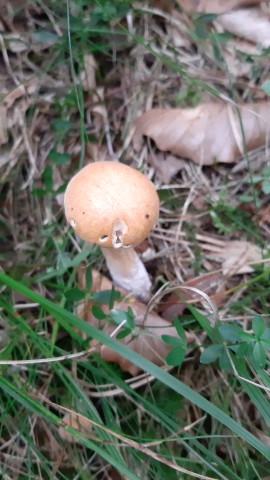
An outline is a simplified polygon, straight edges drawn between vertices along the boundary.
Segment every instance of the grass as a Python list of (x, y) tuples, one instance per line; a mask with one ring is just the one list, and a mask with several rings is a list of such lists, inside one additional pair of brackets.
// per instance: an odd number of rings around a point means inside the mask
[[(264, 149), (246, 153), (249, 167), (216, 165), (204, 169), (189, 162), (167, 183), (156, 173), (150, 157), (157, 152), (150, 143), (138, 154), (134, 152), (130, 138), (133, 121), (151, 99), (154, 106), (191, 106), (220, 97), (237, 103), (249, 98), (256, 100), (255, 82), (262, 84), (267, 74), (267, 52), (247, 58), (253, 68), (244, 80), (247, 85), (243, 93), (242, 79), (231, 75), (225, 60), (227, 38), (212, 33), (212, 17), (187, 15), (179, 8), (174, 14), (138, 2), (135, 6), (126, 1), (105, 1), (45, 2), (34, 0), (23, 6), (10, 5), (3, 10), (3, 105), (19, 84), (29, 89), (26, 96), (18, 97), (5, 112), (11, 124), (6, 126), (8, 137), (0, 157), (0, 236), (2, 247), (0, 254), (0, 339), (1, 343), (0, 412), (0, 476), (4, 479), (147, 479), (183, 479), (264, 480), (269, 473), (270, 448), (269, 437), (270, 410), (269, 401), (269, 267), (266, 261), (256, 265), (253, 272), (221, 278), (219, 308), (210, 313), (209, 302), (196, 303), (179, 315), (183, 328), (194, 335), (193, 343), (188, 345), (184, 363), (169, 370), (157, 366), (75, 315), (76, 303), (83, 298), (98, 300), (91, 288), (92, 268), (107, 272), (98, 248), (85, 245), (74, 237), (63, 216), (63, 193), (69, 178), (91, 157), (131, 161), (155, 182), (161, 199), (161, 217), (146, 246), (152, 249), (153, 257), (145, 262), (155, 281), (155, 291), (167, 281), (178, 285), (208, 271), (221, 271), (216, 255), (203, 248), (215, 241), (250, 240), (269, 257), (269, 227), (263, 216), (267, 215), (267, 154)], [(91, 338), (108, 346), (134, 362), (147, 376), (131, 379), (117, 365), (105, 362), (89, 344)], [(85, 87), (85, 54), (95, 56), (97, 68), (90, 90)], [(169, 25), (177, 27), (187, 43), (185, 47), (176, 47), (168, 33)], [(67, 413), (76, 414), (86, 429), (81, 430), (63, 422)], [(77, 275), (81, 264), (87, 273), (87, 290), (82, 288)], [(206, 285), (206, 298), (211, 300), (217, 286)], [(101, 299), (101, 307), (112, 300), (110, 292)], [(12, 152), (7, 163), (3, 155)], [(72, 435), (66, 440), (62, 432)], [(25, 23), (28, 30), (18, 28)]]

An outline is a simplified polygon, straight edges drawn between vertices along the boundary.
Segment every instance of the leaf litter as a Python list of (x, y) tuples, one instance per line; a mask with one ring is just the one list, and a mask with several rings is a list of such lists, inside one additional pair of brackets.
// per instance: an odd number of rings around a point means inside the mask
[(178, 0), (182, 7), (187, 10), (193, 12), (197, 12), (212, 13), (218, 14), (230, 11), (238, 8), (244, 6), (252, 6), (257, 5), (261, 3), (266, 3), (259, 0), (226, 0), (226, 2), (219, 0)]
[[(192, 109), (150, 109), (136, 120), (136, 128), (133, 139), (136, 151), (140, 149), (143, 135), (147, 136), (154, 140), (158, 148), (163, 151), (169, 151), (183, 158), (187, 158), (201, 165), (212, 165), (218, 162), (227, 163), (234, 163), (245, 151), (245, 147), (249, 150), (256, 148), (265, 144), (269, 133), (270, 123), (269, 105), (267, 101), (254, 104), (242, 104), (236, 108), (232, 105), (221, 103), (212, 103), (204, 104)], [(242, 134), (242, 128), (245, 133), (244, 140)]]

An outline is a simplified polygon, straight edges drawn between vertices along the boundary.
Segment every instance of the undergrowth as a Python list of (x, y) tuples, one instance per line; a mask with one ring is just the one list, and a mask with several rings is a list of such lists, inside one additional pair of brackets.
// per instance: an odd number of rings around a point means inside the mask
[[(143, 151), (139, 160), (130, 144), (129, 135), (133, 120), (151, 98), (154, 106), (193, 107), (206, 99), (231, 98), (239, 102), (244, 89), (228, 73), (222, 50), (231, 36), (214, 33), (211, 27), (216, 15), (190, 15), (184, 34), (192, 40), (192, 50), (184, 47), (183, 59), (165, 37), (166, 18), (171, 14), (139, 2), (70, 0), (63, 2), (35, 0), (23, 5), (11, 2), (3, 12), (3, 36), (6, 46), (0, 57), (8, 74), (3, 99), (19, 85), (32, 86), (27, 93), (29, 102), (22, 105), (19, 96), (14, 105), (15, 116), (22, 110), (25, 114), (20, 124), (9, 129), (9, 138), (3, 151), (0, 185), (0, 225), (1, 253), (0, 287), (1, 393), (0, 475), (4, 479), (141, 479), (202, 479), (245, 480), (266, 479), (269, 474), (270, 447), (269, 366), (269, 275), (269, 224), (261, 219), (267, 214), (267, 195), (269, 191), (269, 170), (264, 152), (255, 152), (243, 171), (220, 165), (203, 168), (187, 163), (168, 184), (159, 176), (150, 160), (154, 147), (148, 143), (149, 157)], [(172, 348), (164, 368), (158, 367), (120, 343), (118, 337), (112, 338), (74, 314), (77, 302), (88, 299), (95, 302), (93, 313), (97, 319), (104, 318), (103, 308), (108, 305), (111, 311), (120, 294), (114, 289), (102, 293), (92, 290), (92, 272), (94, 268), (107, 274), (100, 250), (78, 241), (66, 224), (63, 214), (63, 193), (70, 178), (84, 163), (98, 155), (102, 158), (132, 162), (155, 182), (161, 201), (161, 219), (146, 246), (154, 255), (145, 262), (155, 280), (155, 291), (167, 282), (174, 285), (221, 269), (215, 253), (204, 247), (221, 239), (225, 242), (244, 239), (253, 242), (262, 254), (261, 259), (242, 275), (223, 276), (213, 304), (210, 293), (194, 306), (193, 302), (173, 317), (179, 337), (163, 338)], [(117, 365), (105, 362), (96, 351), (88, 351), (92, 339), (111, 347), (133, 362), (146, 374), (132, 380)], [(134, 331), (132, 306), (126, 311), (116, 310), (105, 317), (117, 327), (124, 319), (126, 323), (120, 337)], [(250, 56), (248, 60), (253, 66), (251, 84), (258, 83), (264, 67), (267, 51), (260, 56)], [(85, 55), (94, 54), (96, 85), (92, 78), (88, 91), (85, 86)], [(21, 42), (17, 34), (25, 21), (30, 29)], [(82, 287), (77, 275), (80, 265), (84, 268), (86, 287)], [(67, 414), (78, 415), (73, 426), (63, 422)], [(5, 147), (15, 153), (10, 162), (4, 162)], [(180, 221), (182, 229), (181, 241), (173, 229)], [(210, 42), (212, 56), (204, 53), (206, 42)], [(186, 332), (192, 332), (193, 343), (186, 342)], [(25, 150), (15, 143), (20, 133)], [(87, 422), (87, 428), (80, 429), (80, 418)], [(254, 95), (251, 86), (245, 97)], [(202, 62), (205, 75), (199, 75)], [(190, 211), (185, 210), (189, 197)]]

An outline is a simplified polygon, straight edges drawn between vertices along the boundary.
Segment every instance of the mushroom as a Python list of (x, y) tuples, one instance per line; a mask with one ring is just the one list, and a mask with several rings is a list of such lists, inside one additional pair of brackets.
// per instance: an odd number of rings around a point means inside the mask
[(65, 192), (64, 203), (65, 213), (67, 220), (78, 236), (85, 240), (99, 245), (105, 257), (109, 271), (115, 284), (137, 297), (145, 300), (149, 298), (151, 287), (151, 281), (143, 263), (135, 251), (133, 247), (141, 242), (146, 238), (158, 219), (159, 211), (159, 199), (156, 191), (150, 180), (137, 170), (126, 165), (116, 162), (97, 162), (88, 164), (73, 177), (69, 183)]

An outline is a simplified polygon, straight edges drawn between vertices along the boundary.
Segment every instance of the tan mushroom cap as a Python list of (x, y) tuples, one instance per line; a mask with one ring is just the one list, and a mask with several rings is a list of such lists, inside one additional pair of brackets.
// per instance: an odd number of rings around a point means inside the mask
[(65, 213), (67, 220), (79, 236), (86, 241), (97, 243), (103, 247), (112, 247), (117, 248), (124, 246), (136, 245), (145, 239), (158, 219), (159, 211), (159, 199), (156, 191), (150, 180), (137, 170), (117, 162), (95, 162), (87, 165), (72, 178), (67, 187), (64, 200)]

